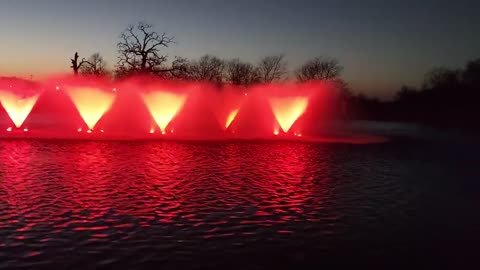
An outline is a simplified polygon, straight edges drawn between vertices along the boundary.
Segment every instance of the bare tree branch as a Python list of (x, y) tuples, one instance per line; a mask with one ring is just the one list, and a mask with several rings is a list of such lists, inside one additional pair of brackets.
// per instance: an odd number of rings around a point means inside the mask
[(107, 75), (108, 73), (106, 66), (107, 66), (106, 62), (104, 61), (102, 56), (98, 53), (95, 53), (90, 56), (88, 61), (83, 62), (89, 65), (84, 65), (80, 67), (80, 71), (82, 74), (89, 75), (100, 76)]
[(74, 57), (75, 58), (70, 59), (72, 65), (70, 66), (72, 69), (74, 73), (74, 75), (78, 75), (79, 70), (86, 64), (91, 65), (92, 65), (90, 62), (85, 60), (85, 58), (82, 58), (80, 62), (78, 62), (78, 58), (79, 58), (78, 52), (75, 52)]
[(343, 67), (339, 65), (338, 60), (333, 58), (325, 57), (317, 57), (308, 61), (302, 66), (297, 70), (296, 74), (298, 81), (319, 80), (333, 80), (339, 77)]
[(257, 65), (257, 69), (262, 83), (270, 83), (274, 81), (279, 81), (283, 79), (287, 73), (287, 65), (284, 59), (284, 55), (276, 55), (272, 56), (268, 56), (261, 59)]
[(225, 81), (232, 84), (246, 86), (256, 83), (260, 82), (260, 77), (258, 72), (256, 68), (251, 64), (242, 62), (238, 59), (233, 59), (228, 62), (225, 74)]
[(140, 22), (135, 26), (131, 25), (124, 30), (120, 35), (120, 40), (117, 44), (118, 51), (119, 53), (117, 65), (117, 71), (123, 74), (130, 73), (155, 74), (162, 72), (172, 71), (170, 69), (165, 69), (164, 64), (168, 61), (168, 56), (160, 53), (161, 47), (167, 47), (174, 42), (174, 37), (170, 37), (163, 33), (160, 35), (151, 29), (154, 27), (150, 24)]

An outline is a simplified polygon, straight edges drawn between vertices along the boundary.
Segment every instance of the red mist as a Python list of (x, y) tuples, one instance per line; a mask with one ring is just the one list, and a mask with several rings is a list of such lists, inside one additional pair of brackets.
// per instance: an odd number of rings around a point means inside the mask
[[(333, 84), (322, 82), (267, 84), (249, 87), (225, 86), (215, 86), (208, 83), (169, 81), (143, 77), (137, 77), (118, 82), (95, 78), (57, 77), (38, 82), (23, 81), (16, 79), (3, 79), (0, 83), (0, 101), (4, 112), (0, 112), (1, 137), (10, 138), (104, 139), (162, 139), (193, 140), (257, 139), (320, 140), (321, 136), (316, 135), (316, 128), (337, 119), (340, 106), (337, 91)], [(369, 137), (356, 142), (370, 142), (376, 139)], [(343, 140), (337, 136), (334, 141)], [(328, 138), (322, 140), (333, 140)]]

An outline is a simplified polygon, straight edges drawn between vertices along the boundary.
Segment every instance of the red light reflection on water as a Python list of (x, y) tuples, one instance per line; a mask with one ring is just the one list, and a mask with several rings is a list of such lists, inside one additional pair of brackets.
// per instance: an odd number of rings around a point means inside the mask
[[(0, 129), (7, 138), (36, 138), (124, 140), (149, 139), (210, 140), (239, 139), (281, 139), (305, 141), (342, 142), (360, 141), (352, 137), (337, 139), (339, 132), (335, 132), (333, 125), (328, 125), (330, 119), (335, 119), (327, 105), (335, 100), (334, 86), (328, 87), (328, 83), (311, 82), (303, 84), (284, 83), (253, 86), (247, 88), (230, 85), (219, 87), (205, 83), (168, 81), (141, 77), (113, 83), (102, 79), (61, 77), (49, 79), (39, 83), (33, 91), (28, 91), (29, 86), (0, 81), (0, 100), (6, 112), (0, 116)], [(379, 142), (378, 138), (370, 138), (369, 142)], [(320, 120), (323, 126), (317, 128)], [(12, 120), (13, 124), (8, 120), (7, 116)]]
[[(223, 156), (219, 156), (219, 160), (224, 161), (219, 165), (226, 178), (221, 183), (221, 193), (225, 198), (219, 198), (220, 201), (224, 200), (228, 201), (232, 198), (239, 198), (237, 204), (246, 207), (251, 206), (252, 215), (239, 221), (239, 226), (251, 226), (254, 231), (258, 226), (265, 227), (270, 227), (274, 226), (282, 228), (282, 225), (297, 220), (315, 220), (318, 213), (313, 209), (309, 209), (304, 206), (314, 203), (320, 205), (329, 199), (329, 192), (330, 172), (328, 159), (320, 149), (311, 148), (307, 145), (300, 145), (293, 143), (267, 144), (251, 147), (241, 144), (231, 144), (226, 146)], [(289, 228), (279, 229), (278, 233), (292, 233)], [(239, 194), (249, 194), (247, 197)], [(248, 235), (248, 230), (243, 234)], [(215, 233), (221, 234), (221, 230)], [(249, 168), (244, 170), (240, 168)]]
[(0, 165), (2, 179), (0, 200), (7, 202), (7, 215), (22, 216), (23, 225), (17, 233), (20, 237), (33, 227), (51, 224), (58, 231), (70, 230), (90, 232), (92, 238), (103, 238), (118, 230), (125, 230), (135, 225), (148, 226), (159, 223), (200, 228), (204, 231), (204, 237), (226, 237), (231, 226), (244, 228), (237, 233), (245, 234), (254, 233), (260, 227), (276, 227), (280, 233), (290, 233), (288, 228), (281, 224), (318, 218), (318, 210), (311, 205), (322, 205), (329, 197), (329, 158), (320, 148), (302, 144), (289, 143), (271, 144), (226, 143), (221, 145), (176, 143), (172, 142), (140, 143), (89, 142), (63, 143), (24, 141), (2, 142), (0, 150), (2, 157)]

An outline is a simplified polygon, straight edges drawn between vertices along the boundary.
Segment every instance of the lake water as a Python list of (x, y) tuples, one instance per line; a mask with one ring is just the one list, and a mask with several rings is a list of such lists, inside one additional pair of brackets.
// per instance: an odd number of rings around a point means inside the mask
[(223, 142), (219, 143), (142, 141), (130, 142), (3, 140), (0, 144), (0, 268), (106, 269), (159, 267), (199, 269), (212, 268), (267, 269), (277, 265), (293, 267), (328, 264), (389, 263), (451, 259), (463, 264), (475, 254), (480, 239), (479, 196), (478, 147), (441, 141), (407, 140), (365, 145), (280, 142)]

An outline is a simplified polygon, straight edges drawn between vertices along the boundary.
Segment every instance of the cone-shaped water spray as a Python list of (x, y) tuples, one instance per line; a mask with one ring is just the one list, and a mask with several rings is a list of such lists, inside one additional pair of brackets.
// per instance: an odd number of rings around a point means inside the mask
[(161, 131), (165, 131), (166, 128), (171, 121), (184, 105), (186, 97), (185, 95), (161, 91), (152, 92), (141, 94), (145, 104), (151, 115), (157, 124)]
[(101, 118), (111, 107), (115, 99), (115, 94), (101, 90), (96, 88), (86, 87), (72, 87), (67, 89), (67, 92), (82, 118), (87, 125), (89, 129), (93, 129), (96, 124)]
[(19, 96), (13, 93), (8, 91), (0, 90), (0, 101), (10, 118), (17, 128), (21, 127), (21, 126), (30, 113), (38, 98), (39, 94), (34, 95), (26, 97)]
[(273, 113), (281, 128), (284, 132), (288, 132), (297, 119), (304, 113), (307, 107), (308, 103), (308, 97), (278, 97), (276, 98), (271, 98), (270, 103)]

